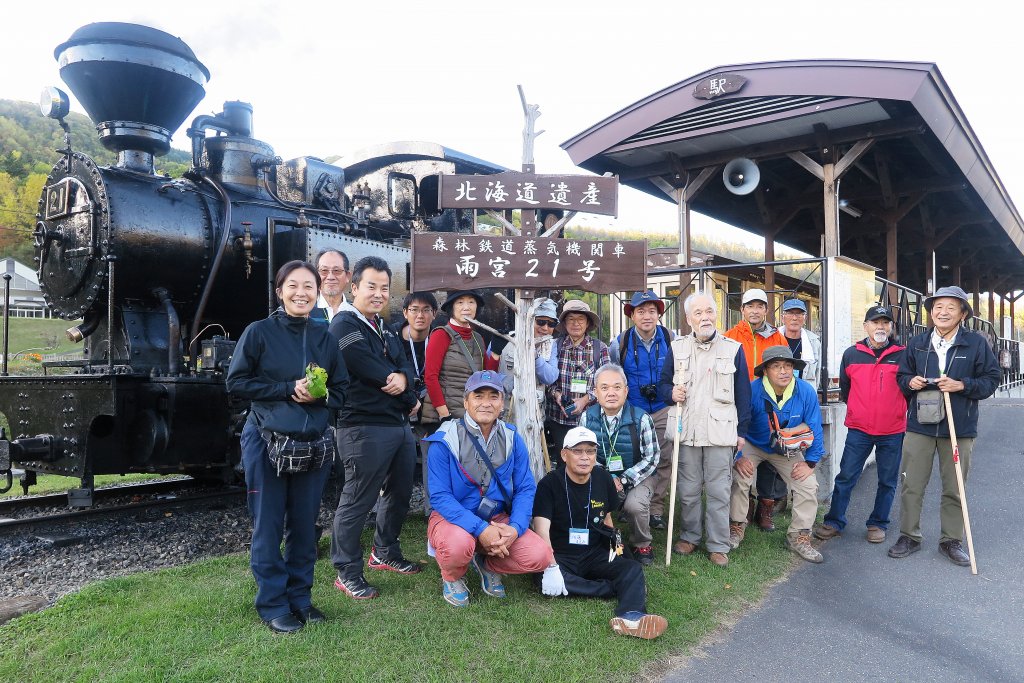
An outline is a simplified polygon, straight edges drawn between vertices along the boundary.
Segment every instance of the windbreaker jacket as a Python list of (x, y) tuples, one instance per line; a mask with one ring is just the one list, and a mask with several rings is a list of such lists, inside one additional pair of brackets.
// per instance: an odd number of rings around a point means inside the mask
[[(329, 424), (330, 412), (342, 406), (348, 382), (348, 374), (336, 341), (322, 322), (288, 316), (280, 308), (267, 318), (250, 324), (242, 334), (234, 350), (226, 378), (227, 389), (232, 395), (252, 401), (249, 419), (259, 428), (289, 435), (299, 440), (312, 440), (321, 436)], [(296, 382), (305, 377), (305, 368), (310, 361), (327, 370), (328, 396), (314, 403), (300, 403), (292, 400)]]
[[(489, 522), (475, 514), (482, 498), (480, 488), (466, 476), (459, 462), (458, 456), (460, 449), (458, 421), (450, 420), (443, 423), (436, 432), (424, 440), (429, 446), (427, 454), (428, 485), (430, 504), (448, 523), (455, 524), (477, 538), (487, 527)], [(505, 512), (510, 516), (509, 524), (522, 536), (531, 523), (536, 486), (530, 466), (529, 456), (525, 442), (512, 425), (498, 421), (493, 428), (501, 431), (495, 438), (506, 438), (506, 461), (494, 469), (497, 477), (492, 477), (484, 495), (499, 503), (493, 514)], [(512, 499), (512, 511), (506, 510), (503, 495), (497, 483), (498, 478)]]
[(814, 434), (814, 442), (804, 455), (804, 460), (813, 468), (824, 454), (822, 421), (817, 392), (811, 384), (804, 380), (794, 377), (796, 385), (792, 396), (781, 409), (777, 407), (774, 396), (769, 396), (764, 387), (761, 377), (751, 382), (751, 414), (750, 425), (746, 435), (747, 440), (765, 452), (771, 453), (769, 420), (766, 405), (766, 399), (777, 414), (781, 428), (794, 427), (805, 422)]
[(749, 323), (742, 319), (738, 324), (726, 331), (723, 335), (742, 344), (744, 356), (747, 361), (748, 381), (755, 379), (754, 368), (761, 363), (764, 350), (772, 346), (789, 346), (781, 332), (776, 328), (769, 326), (773, 331), (766, 336), (761, 333), (754, 333)]
[[(956, 433), (960, 437), (971, 438), (977, 436), (978, 402), (993, 395), (1001, 380), (1002, 375), (993, 352), (986, 339), (979, 334), (961, 327), (946, 355), (947, 365), (945, 375), (964, 383), (964, 391), (949, 393)], [(941, 374), (938, 365), (938, 357), (931, 345), (932, 328), (911, 338), (898, 371), (897, 380), (901, 389), (908, 398), (909, 409), (907, 431), (937, 437), (949, 437), (948, 417), (939, 423), (923, 425), (918, 422), (915, 396), (917, 392), (910, 389), (909, 383), (913, 377), (938, 378)], [(919, 391), (938, 391), (930, 386)]]
[(874, 436), (883, 436), (905, 432), (907, 425), (907, 401), (896, 380), (899, 364), (905, 354), (905, 347), (892, 343), (877, 357), (865, 339), (846, 349), (842, 358), (839, 375), (840, 397), (847, 405), (846, 426)]

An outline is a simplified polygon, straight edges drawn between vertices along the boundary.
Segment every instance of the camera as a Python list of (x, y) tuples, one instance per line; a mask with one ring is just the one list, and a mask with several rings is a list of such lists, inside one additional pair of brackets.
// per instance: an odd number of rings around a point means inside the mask
[(421, 400), (425, 399), (426, 394), (425, 382), (421, 377), (416, 377), (414, 381), (414, 390), (417, 396)]
[(928, 385), (935, 385), (939, 382), (939, 378), (925, 378), (924, 382)]
[(561, 399), (561, 404), (567, 415), (572, 415), (575, 410), (575, 402), (571, 395), (563, 395)]
[(639, 391), (642, 397), (648, 401), (653, 402), (657, 400), (658, 392), (658, 385), (653, 383), (640, 386)]

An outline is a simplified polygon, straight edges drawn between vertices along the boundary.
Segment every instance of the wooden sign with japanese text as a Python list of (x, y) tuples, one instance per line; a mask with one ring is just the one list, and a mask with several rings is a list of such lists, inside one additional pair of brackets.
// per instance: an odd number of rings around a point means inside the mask
[(426, 232), (414, 234), (412, 246), (412, 291), (421, 291), (486, 288), (573, 289), (602, 293), (647, 289), (647, 240), (622, 241), (614, 240), (604, 241)]
[(727, 74), (718, 75), (704, 79), (695, 86), (693, 94), (694, 98), (710, 100), (725, 95), (737, 92), (743, 88), (748, 79), (738, 74)]
[(495, 175), (441, 175), (439, 186), (439, 207), (444, 208), (486, 208), (496, 210), (521, 209), (554, 209), (617, 216), (618, 177), (570, 175), (545, 175), (509, 172)]

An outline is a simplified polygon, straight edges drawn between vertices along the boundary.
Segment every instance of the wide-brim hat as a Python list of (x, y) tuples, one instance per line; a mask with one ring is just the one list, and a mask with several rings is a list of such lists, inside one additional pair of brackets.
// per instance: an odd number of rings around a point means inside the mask
[(581, 300), (570, 300), (564, 302), (562, 311), (558, 319), (560, 327), (564, 328), (564, 322), (567, 315), (571, 313), (581, 313), (587, 316), (589, 323), (587, 332), (600, 326), (600, 318), (592, 311), (587, 303)]
[(664, 302), (653, 290), (649, 289), (646, 292), (635, 292), (630, 301), (624, 305), (624, 314), (630, 318), (635, 308), (647, 303), (654, 303), (657, 308), (659, 316), (663, 315), (666, 307)]
[(448, 293), (446, 300), (439, 308), (450, 316), (452, 306), (457, 299), (464, 296), (471, 296), (477, 301), (478, 311), (485, 306), (485, 302), (482, 296), (476, 290), (455, 290)]
[(761, 377), (766, 365), (773, 361), (780, 360), (791, 362), (796, 370), (803, 370), (806, 366), (806, 362), (800, 359), (795, 358), (791, 349), (787, 346), (770, 346), (764, 350), (761, 363), (755, 366), (754, 371), (755, 376)]
[(939, 298), (955, 298), (961, 300), (965, 306), (967, 311), (967, 316), (965, 320), (971, 318), (974, 314), (967, 293), (961, 288), (957, 286), (948, 286), (939, 288), (934, 294), (924, 299), (924, 307), (930, 313), (935, 300)]

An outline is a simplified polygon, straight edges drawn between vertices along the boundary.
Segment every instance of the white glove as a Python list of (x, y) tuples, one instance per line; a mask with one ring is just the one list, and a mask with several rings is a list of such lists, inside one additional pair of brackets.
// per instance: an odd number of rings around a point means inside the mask
[(568, 595), (563, 576), (558, 565), (554, 564), (545, 569), (542, 580), (542, 594), (549, 596)]

